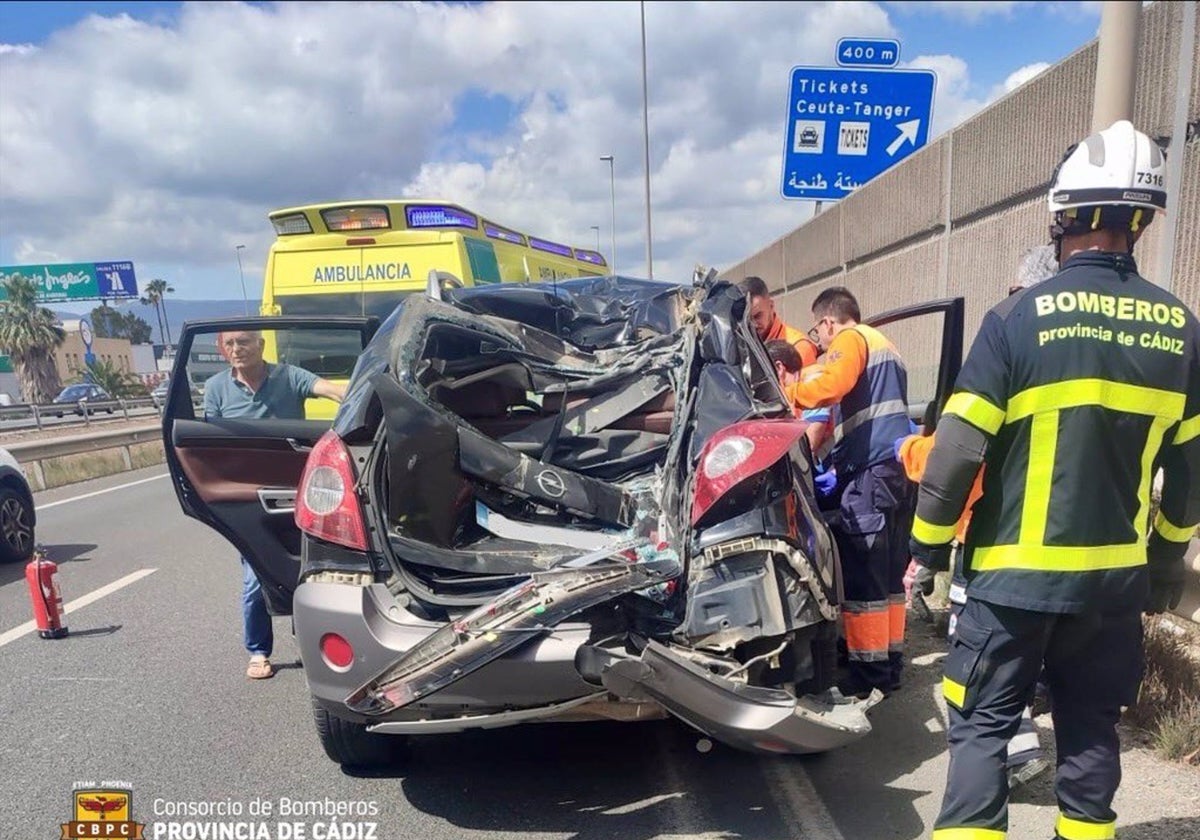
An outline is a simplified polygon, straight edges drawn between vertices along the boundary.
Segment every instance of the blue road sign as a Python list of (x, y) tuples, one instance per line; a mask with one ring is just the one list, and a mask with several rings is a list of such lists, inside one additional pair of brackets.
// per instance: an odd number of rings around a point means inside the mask
[(838, 41), (835, 56), (838, 65), (848, 67), (870, 67), (881, 68), (894, 67), (898, 63), (900, 48), (899, 41), (892, 39), (862, 38), (843, 38)]
[(879, 70), (824, 67), (795, 67), (791, 72), (781, 191), (785, 199), (839, 200), (926, 144), (928, 139), (937, 74), (930, 70)]
[(138, 298), (138, 292), (133, 263), (129, 261), (123, 262), (95, 263), (94, 268), (100, 298)]

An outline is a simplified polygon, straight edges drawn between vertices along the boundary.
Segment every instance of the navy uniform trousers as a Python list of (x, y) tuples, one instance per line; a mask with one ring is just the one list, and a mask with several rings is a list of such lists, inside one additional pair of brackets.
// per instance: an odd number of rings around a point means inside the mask
[(905, 596), (903, 577), (909, 561), (908, 540), (915, 508), (916, 486), (907, 479), (902, 465), (894, 461), (875, 465), (853, 476), (842, 490), (837, 510), (826, 517), (838, 547), (843, 578), (844, 600), (842, 606), (852, 691), (865, 691), (875, 687), (886, 693), (900, 685), (905, 631)]
[(1121, 778), (1117, 723), (1123, 707), (1134, 703), (1143, 674), (1141, 609), (1107, 613), (1053, 614), (1001, 606), (976, 599), (969, 592), (945, 664), (944, 685), (949, 715), (950, 766), (946, 790), (934, 837), (955, 836), (946, 829), (975, 827), (1003, 832), (1007, 827), (1007, 799), (1006, 754), (1008, 742), (1018, 730), (1023, 709), (1031, 703), (1042, 666), (1053, 702), (1052, 712), (1057, 748), (1056, 793), (1060, 810), (1058, 830), (1061, 837), (1080, 836), (1076, 829), (1094, 823), (1098, 828), (1116, 820), (1111, 804)]

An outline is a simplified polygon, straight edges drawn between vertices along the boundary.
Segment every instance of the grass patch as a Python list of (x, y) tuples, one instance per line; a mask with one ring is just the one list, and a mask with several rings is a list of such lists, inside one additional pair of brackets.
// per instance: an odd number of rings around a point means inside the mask
[(41, 462), (41, 466), (46, 488), (52, 488), (125, 471), (124, 457), (120, 449), (113, 448), (46, 459)]
[(1146, 671), (1137, 702), (1126, 711), (1124, 718), (1127, 722), (1148, 732), (1158, 754), (1169, 760), (1200, 761), (1200, 659), (1197, 654), (1200, 634), (1188, 629), (1181, 629), (1178, 623), (1157, 616), (1144, 618)]
[(162, 441), (151, 441), (143, 443), (131, 444), (129, 448), (132, 468), (136, 470), (145, 467), (164, 463), (165, 459)]

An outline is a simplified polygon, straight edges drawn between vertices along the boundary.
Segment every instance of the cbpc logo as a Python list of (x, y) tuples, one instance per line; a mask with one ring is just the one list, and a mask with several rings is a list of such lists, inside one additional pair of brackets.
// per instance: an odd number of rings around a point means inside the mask
[(73, 791), (72, 800), (74, 819), (67, 823), (60, 824), (61, 840), (102, 840), (106, 838), (118, 838), (122, 840), (142, 840), (145, 825), (131, 820), (132, 810), (132, 789), (124, 787), (107, 786), (103, 787), (78, 787)]

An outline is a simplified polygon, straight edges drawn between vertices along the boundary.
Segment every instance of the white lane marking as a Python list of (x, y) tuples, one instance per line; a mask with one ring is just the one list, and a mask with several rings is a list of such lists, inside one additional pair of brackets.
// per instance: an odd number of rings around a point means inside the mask
[(777, 801), (784, 813), (785, 820), (789, 818), (792, 825), (798, 828), (794, 836), (808, 840), (845, 840), (832, 817), (811, 782), (805, 769), (794, 761), (767, 758), (760, 762), (764, 774), (783, 795)]
[(96, 491), (65, 499), (43, 504), (39, 504), (35, 503), (35, 507), (38, 512), (57, 506), (89, 498), (156, 480), (162, 478), (168, 477), (169, 473), (164, 473), (152, 477), (122, 484)]
[[(64, 605), (64, 614), (70, 614), (157, 571), (157, 569), (141, 569), (80, 597)], [(36, 629), (36, 625), (33, 620), (0, 634), (0, 647)]]
[(667, 800), (687, 796), (682, 790), (668, 793), (652, 796), (637, 802), (608, 808), (600, 812), (606, 816), (624, 815), (655, 806)]

